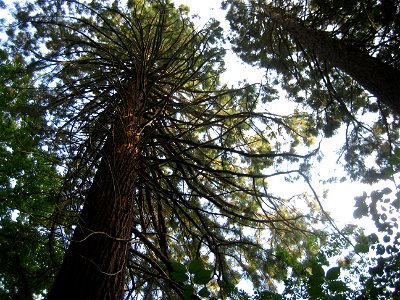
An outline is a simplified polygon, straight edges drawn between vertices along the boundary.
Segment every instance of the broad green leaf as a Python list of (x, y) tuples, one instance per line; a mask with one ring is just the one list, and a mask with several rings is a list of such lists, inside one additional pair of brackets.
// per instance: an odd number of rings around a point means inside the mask
[(194, 274), (199, 272), (204, 269), (203, 265), (201, 260), (197, 259), (196, 259), (192, 261), (191, 261), (189, 265), (188, 269), (191, 274)]
[(383, 245), (379, 244), (378, 243), (376, 250), (376, 254), (379, 255), (383, 255), (385, 252), (385, 247)]
[(340, 275), (340, 267), (332, 267), (334, 268), (330, 268), (327, 272), (326, 275), (326, 279), (329, 280), (334, 280), (338, 279), (338, 278)]
[(400, 163), (400, 148), (396, 148), (395, 151), (394, 155), (390, 156), (389, 161), (390, 164), (395, 165), (399, 165)]
[(335, 292), (343, 292), (347, 290), (346, 284), (341, 281), (330, 281), (328, 284), (329, 289)]
[(368, 253), (369, 251), (369, 245), (366, 243), (358, 243), (354, 248), (355, 253), (359, 254), (360, 253)]
[(322, 287), (319, 285), (311, 285), (308, 289), (308, 291), (311, 297), (311, 299), (318, 298), (324, 295), (324, 293)]
[(183, 264), (176, 262), (172, 262), (171, 264), (172, 268), (175, 272), (182, 273), (186, 273), (186, 268)]
[(390, 167), (385, 168), (383, 171), (383, 172), (386, 177), (390, 177), (394, 175), (395, 174), (395, 170), (394, 172), (393, 167), (390, 166)]
[(193, 299), (193, 296), (195, 292), (195, 290), (193, 286), (188, 284), (185, 284), (184, 289), (184, 299)]
[(210, 293), (208, 289), (206, 288), (208, 287), (203, 287), (198, 293), (199, 296), (204, 297), (209, 297)]
[(365, 206), (361, 206), (356, 209), (353, 213), (353, 217), (356, 219), (359, 219), (365, 216), (368, 216), (368, 207), (366, 204)]
[(201, 270), (194, 275), (193, 282), (197, 284), (207, 284), (211, 279), (212, 275), (212, 271), (210, 270)]
[(378, 238), (377, 234), (373, 233), (368, 236), (369, 240), (370, 245), (371, 244), (374, 244), (379, 242), (379, 236)]
[(325, 274), (325, 272), (323, 268), (320, 264), (316, 263), (315, 262), (312, 266), (312, 275), (313, 277), (317, 277), (324, 278)]
[(173, 271), (175, 272), (171, 272), (171, 276), (174, 281), (179, 282), (184, 282), (188, 280), (189, 278), (187, 274), (181, 272), (177, 272)]

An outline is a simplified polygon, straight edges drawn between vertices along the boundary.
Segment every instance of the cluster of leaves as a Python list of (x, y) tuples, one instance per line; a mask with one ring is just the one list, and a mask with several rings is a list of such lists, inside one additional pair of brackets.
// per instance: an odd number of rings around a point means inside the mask
[[(355, 249), (358, 253), (369, 253), (369, 257), (364, 261), (360, 260), (360, 262), (368, 272), (365, 276), (361, 276), (360, 281), (362, 283), (364, 296), (358, 299), (367, 299), (371, 298), (380, 299), (385, 299), (392, 298), (400, 293), (400, 234), (398, 231), (399, 226), (400, 200), (400, 192), (393, 193), (391, 189), (387, 187), (380, 190), (374, 190), (369, 196), (365, 193), (361, 196), (356, 198), (356, 209), (353, 215), (357, 218), (368, 217), (374, 222), (377, 230), (377, 234), (373, 233), (366, 237), (362, 235)], [(397, 156), (400, 151), (396, 149), (392, 162), (398, 166)], [(395, 176), (390, 172), (390, 177)]]
[[(346, 227), (340, 235), (335, 234), (323, 243), (321, 248), (323, 251), (318, 254), (316, 259), (305, 261), (292, 270), (302, 275), (296, 275), (284, 281), (286, 289), (282, 295), (283, 299), (355, 299), (359, 300), (370, 299), (397, 299), (400, 289), (400, 234), (398, 230), (398, 222), (400, 209), (399, 204), (399, 193), (392, 191), (388, 186), (379, 190), (372, 191), (369, 195), (364, 192), (362, 196), (355, 197), (354, 219), (367, 218), (375, 224), (376, 232), (366, 234), (364, 229), (353, 226)], [(391, 163), (387, 170), (387, 178), (392, 179), (399, 174), (393, 171), (399, 163), (397, 158), (399, 150), (395, 149)], [(326, 268), (329, 264), (328, 258), (336, 258), (341, 256), (343, 251), (350, 251), (347, 255), (337, 260), (337, 265), (332, 267), (325, 272)]]
[(284, 289), (280, 294), (269, 291), (263, 291), (256, 294), (255, 299), (271, 299), (272, 294), (277, 299), (350, 299), (352, 290), (348, 288), (347, 281), (343, 281), (342, 270), (346, 267), (342, 265), (330, 266), (328, 258), (337, 256), (349, 245), (349, 241), (345, 234), (351, 234), (355, 228), (348, 227), (341, 233), (337, 233), (329, 235), (320, 234), (326, 238), (319, 240), (314, 238), (307, 242), (311, 244), (314, 251), (307, 256), (304, 256), (302, 260), (293, 259), (292, 255), (287, 251), (281, 250), (281, 259), (286, 262), (286, 268), (291, 270), (287, 277), (283, 278), (282, 282)]
[[(400, 235), (398, 232), (398, 222), (399, 208), (397, 204), (398, 194), (394, 195), (394, 200), (390, 198), (391, 191), (388, 187), (383, 189), (374, 191), (368, 197), (366, 193), (361, 196), (356, 198), (356, 208), (354, 212), (355, 218), (369, 217), (375, 223), (377, 232), (366, 235), (363, 228), (347, 233), (348, 238), (354, 239), (354, 248), (350, 247), (352, 252), (344, 258), (338, 261), (340, 267), (344, 270), (343, 275), (334, 285), (328, 285), (324, 292), (326, 296), (320, 299), (355, 299), (359, 300), (370, 299), (396, 299), (399, 293), (400, 283), (400, 275), (399, 271), (400, 267), (399, 243)], [(341, 298), (336, 298), (338, 290)], [(339, 270), (335, 266), (332, 270)], [(341, 250), (345, 249), (342, 245)]]
[(200, 297), (212, 299), (217, 299), (213, 297), (209, 298), (211, 294), (209, 290), (206, 286), (210, 281), (212, 277), (212, 270), (208, 270), (204, 268), (203, 262), (199, 259), (195, 259), (197, 260), (193, 260), (186, 266), (180, 263), (172, 263), (173, 270), (171, 274), (173, 279), (177, 282), (184, 283), (184, 293), (183, 295), (185, 300), (192, 299), (196, 295)]

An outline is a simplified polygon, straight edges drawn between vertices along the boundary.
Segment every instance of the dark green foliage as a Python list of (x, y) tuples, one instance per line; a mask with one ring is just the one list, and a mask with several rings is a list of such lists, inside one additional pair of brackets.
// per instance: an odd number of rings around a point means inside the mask
[(34, 101), (39, 100), (33, 97), (33, 84), (30, 74), (24, 73), (24, 60), (20, 57), (9, 58), (5, 50), (1, 50), (0, 74), (0, 205), (0, 299), (27, 299), (32, 298), (34, 294), (39, 294), (51, 286), (53, 276), (60, 258), (58, 253), (62, 250), (56, 247), (58, 241), (54, 239), (49, 252), (49, 235), (52, 225), (51, 214), (54, 212), (59, 195), (60, 179), (55, 169), (57, 158), (49, 153), (47, 125), (44, 116), (44, 110), (40, 103)]
[(187, 266), (177, 263), (172, 263), (172, 271), (171, 275), (174, 280), (178, 282), (185, 283), (184, 288), (184, 299), (192, 299), (196, 297), (195, 295), (205, 298), (209, 298), (210, 292), (206, 285), (211, 281), (213, 275), (213, 271), (205, 269), (203, 262), (199, 259), (192, 260)]
[(32, 299), (33, 295), (42, 293), (44, 289), (48, 289), (51, 285), (55, 269), (49, 256), (48, 241), (48, 234), (44, 228), (41, 232), (31, 224), (19, 221), (2, 218), (0, 225), (0, 241), (1, 239), (0, 249), (1, 253), (0, 258), (0, 268), (1, 280), (0, 299)]

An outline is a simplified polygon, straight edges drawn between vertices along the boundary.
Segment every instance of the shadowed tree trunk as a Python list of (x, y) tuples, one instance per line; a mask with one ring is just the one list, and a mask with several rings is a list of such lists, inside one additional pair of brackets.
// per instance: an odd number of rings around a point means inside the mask
[(369, 55), (352, 46), (346, 44), (329, 36), (326, 32), (316, 30), (307, 27), (298, 22), (293, 18), (285, 15), (284, 11), (263, 4), (261, 16), (268, 18), (285, 29), (291, 36), (305, 48), (314, 52), (319, 59), (328, 61), (332, 65), (340, 69), (351, 77), (372, 94), (392, 109), (393, 112), (400, 116), (400, 71), (376, 58)]
[(133, 210), (133, 188), (137, 175), (138, 158), (140, 153), (138, 146), (139, 141), (138, 134), (140, 120), (134, 116), (133, 109), (124, 109), (107, 139), (102, 160), (91, 187), (71, 243), (66, 253), (65, 258), (48, 299), (123, 299), (127, 253), (129, 249), (134, 219)]

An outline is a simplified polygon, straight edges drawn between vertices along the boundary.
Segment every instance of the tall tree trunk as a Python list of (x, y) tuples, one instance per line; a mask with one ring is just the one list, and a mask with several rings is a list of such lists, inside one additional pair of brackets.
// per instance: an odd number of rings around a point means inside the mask
[(139, 120), (133, 115), (132, 110), (127, 110), (114, 126), (113, 133), (108, 136), (101, 163), (97, 171), (92, 185), (89, 191), (80, 219), (58, 275), (48, 298), (52, 300), (69, 299), (95, 300), (104, 299), (123, 299), (123, 295), (125, 280), (125, 270), (127, 254), (130, 244), (134, 218), (133, 213), (133, 186), (137, 176), (138, 156), (138, 136), (135, 131)]
[(268, 18), (277, 24), (281, 26), (296, 40), (305, 48), (314, 52), (318, 58), (327, 61), (349, 75), (368, 91), (392, 109), (393, 113), (400, 115), (400, 71), (392, 66), (388, 65), (376, 58), (372, 57), (356, 48), (351, 46), (331, 37), (325, 32), (306, 27), (295, 19), (286, 15), (282, 10), (265, 5), (262, 7), (262, 14), (264, 18)]

